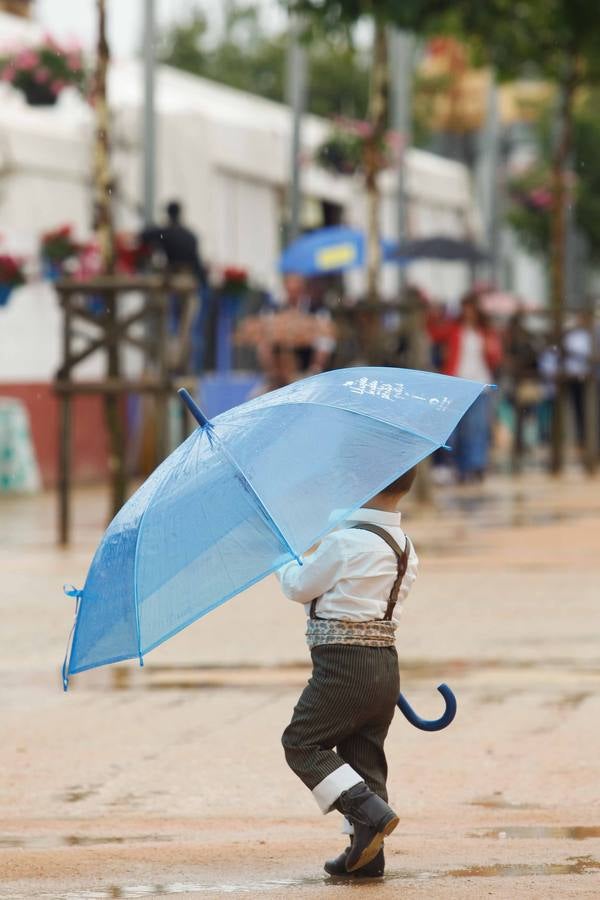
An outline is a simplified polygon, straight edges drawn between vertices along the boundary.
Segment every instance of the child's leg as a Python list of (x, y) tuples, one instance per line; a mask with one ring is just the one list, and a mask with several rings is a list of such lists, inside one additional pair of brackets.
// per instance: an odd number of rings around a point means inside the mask
[(390, 720), (378, 722), (371, 722), (364, 726), (359, 733), (352, 735), (337, 745), (337, 752), (342, 759), (361, 775), (368, 787), (382, 799), (387, 802), (388, 796), (386, 784), (388, 768), (384, 750), (384, 743), (388, 732)]
[[(312, 792), (322, 812), (328, 812), (342, 792), (365, 780), (372, 783), (374, 792), (383, 797), (387, 768), (383, 751), (383, 742), (394, 711), (399, 688), (397, 656), (394, 648), (375, 648), (334, 644), (313, 648), (313, 675), (298, 702), (291, 722), (282, 738), (288, 764)], [(353, 735), (361, 736), (355, 746), (351, 740)], [(355, 769), (349, 759), (350, 755), (360, 767)], [(348, 748), (348, 758), (341, 751), (342, 747)], [(339, 755), (333, 751), (335, 745), (340, 751)]]
[(333, 749), (340, 740), (345, 738), (353, 726), (351, 709), (353, 697), (344, 696), (344, 691), (332, 690), (325, 685), (318, 651), (331, 651), (332, 647), (327, 646), (313, 650), (314, 671), (313, 675), (298, 700), (290, 723), (283, 733), (282, 741), (288, 765), (310, 790), (323, 813), (329, 812), (339, 795), (344, 791), (363, 780), (361, 775), (353, 770)]

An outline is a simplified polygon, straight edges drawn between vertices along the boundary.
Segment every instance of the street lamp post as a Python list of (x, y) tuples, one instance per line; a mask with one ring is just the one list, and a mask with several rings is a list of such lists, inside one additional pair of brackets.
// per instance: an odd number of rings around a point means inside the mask
[(150, 225), (154, 222), (155, 209), (156, 145), (155, 88), (155, 0), (144, 0), (144, 94), (143, 127), (143, 209), (145, 225)]
[(288, 99), (292, 115), (292, 132), (290, 154), (290, 174), (289, 207), (290, 211), (288, 240), (293, 241), (300, 235), (301, 199), (300, 166), (301, 138), (302, 117), (304, 113), (306, 90), (306, 53), (300, 42), (300, 25), (297, 16), (292, 16), (290, 24), (290, 40), (288, 54), (287, 87)]

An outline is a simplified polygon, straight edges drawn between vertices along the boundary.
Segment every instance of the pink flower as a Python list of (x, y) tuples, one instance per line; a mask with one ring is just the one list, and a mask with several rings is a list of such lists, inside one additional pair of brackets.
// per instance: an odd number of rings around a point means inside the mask
[(44, 46), (49, 49), (55, 52), (60, 51), (60, 46), (52, 36), (51, 34), (45, 32), (44, 37)]
[(553, 196), (551, 191), (545, 188), (541, 187), (532, 190), (529, 195), (531, 202), (539, 208), (549, 208), (552, 204)]
[(13, 81), (15, 74), (15, 69), (11, 66), (6, 65), (2, 70), (0, 76), (0, 80), (7, 83), (11, 83)]
[(23, 51), (17, 56), (16, 63), (18, 68), (26, 71), (30, 71), (40, 64), (40, 60), (38, 54), (28, 49)]
[(66, 85), (66, 81), (58, 79), (50, 83), (50, 87), (53, 93), (57, 96), (59, 95)]
[(80, 54), (71, 53), (67, 58), (67, 64), (69, 69), (74, 72), (79, 72), (82, 68), (82, 60)]
[(48, 82), (50, 78), (50, 72), (44, 68), (39, 68), (34, 74), (34, 79), (36, 83), (40, 84), (44, 84)]

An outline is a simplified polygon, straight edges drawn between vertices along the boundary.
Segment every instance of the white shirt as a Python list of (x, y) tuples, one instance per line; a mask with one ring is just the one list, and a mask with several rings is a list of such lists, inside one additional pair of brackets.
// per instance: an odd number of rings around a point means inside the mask
[[(393, 551), (383, 539), (374, 533), (352, 527), (355, 523), (362, 522), (376, 524), (386, 529), (403, 550), (407, 539), (401, 528), (401, 514), (362, 508), (353, 514), (338, 528), (323, 538), (316, 551), (305, 558), (302, 567), (294, 561), (282, 567), (277, 574), (284, 594), (291, 600), (304, 604), (308, 617), (312, 599), (319, 598), (315, 612), (320, 618), (356, 621), (367, 621), (384, 617), (392, 587), (397, 576), (397, 560)], [(411, 544), (407, 569), (403, 579), (393, 616), (395, 623), (399, 620), (403, 603), (417, 575), (418, 558)]]
[(492, 376), (485, 358), (483, 337), (479, 330), (468, 326), (463, 326), (461, 331), (459, 361), (457, 375), (463, 378), (476, 381), (489, 382)]

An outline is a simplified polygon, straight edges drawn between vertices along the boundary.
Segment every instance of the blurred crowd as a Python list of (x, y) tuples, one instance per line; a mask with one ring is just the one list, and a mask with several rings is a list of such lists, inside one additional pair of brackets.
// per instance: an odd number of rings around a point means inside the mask
[[(434, 458), (434, 476), (441, 481), (455, 479), (462, 483), (482, 480), (493, 462), (513, 473), (528, 465), (546, 463), (552, 438), (552, 425), (559, 389), (563, 390), (566, 403), (566, 442), (572, 449), (571, 458), (583, 463), (593, 429), (592, 443), (597, 449), (600, 432), (600, 367), (597, 350), (600, 334), (592, 312), (573, 313), (559, 342), (552, 333), (550, 318), (545, 312), (530, 313), (517, 309), (509, 316), (490, 316), (484, 311), (478, 291), (468, 292), (454, 310), (426, 299), (417, 289), (408, 290), (402, 303), (327, 305), (327, 293), (312, 281), (292, 274), (285, 279), (282, 301), (253, 320), (261, 322), (255, 337), (258, 362), (264, 377), (263, 390), (270, 390), (325, 369), (356, 365), (378, 365), (425, 369), (497, 386), (478, 399), (449, 440), (453, 452), (440, 451)], [(249, 322), (240, 322), (238, 341), (249, 331)]]
[[(571, 313), (558, 340), (547, 311), (515, 308), (489, 312), (484, 288), (470, 290), (454, 307), (437, 302), (415, 287), (407, 287), (398, 302), (348, 301), (341, 276), (310, 277), (290, 273), (283, 278), (279, 297), (249, 285), (244, 269), (226, 269), (216, 280), (203, 264), (196, 238), (183, 224), (181, 205), (170, 203), (165, 223), (141, 234), (149, 253), (160, 252), (168, 269), (191, 271), (199, 281), (199, 301), (194, 321), (185, 323), (192, 332), (190, 370), (200, 375), (210, 372), (254, 372), (260, 377), (253, 393), (265, 392), (329, 369), (360, 365), (401, 367), (435, 371), (497, 386), (478, 399), (449, 440), (453, 452), (439, 451), (434, 458), (434, 477), (440, 481), (457, 480), (462, 483), (482, 480), (492, 464), (514, 472), (532, 464), (541, 465), (547, 463), (559, 393), (566, 406), (565, 435), (572, 459), (584, 463), (592, 448), (597, 457), (600, 434), (600, 332), (592, 311)], [(173, 298), (172, 329), (181, 328), (177, 298)]]

